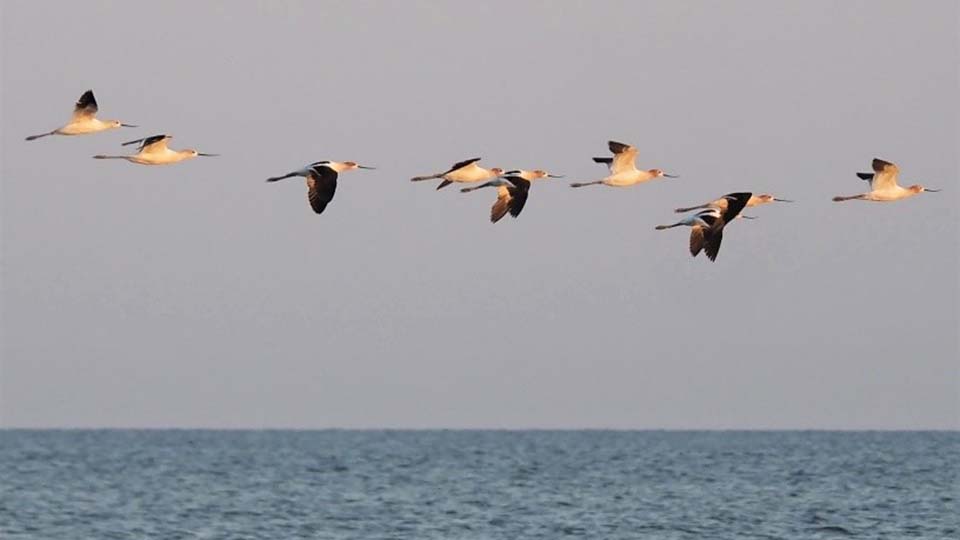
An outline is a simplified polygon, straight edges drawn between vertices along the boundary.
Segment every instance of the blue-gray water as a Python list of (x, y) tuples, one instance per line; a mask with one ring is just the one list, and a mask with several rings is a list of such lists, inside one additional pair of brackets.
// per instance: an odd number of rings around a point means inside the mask
[(329, 538), (504, 539), (582, 537), (595, 539), (768, 538), (958, 538), (958, 433), (697, 432), (297, 431), (9, 431), (0, 432), (0, 539), (25, 539)]

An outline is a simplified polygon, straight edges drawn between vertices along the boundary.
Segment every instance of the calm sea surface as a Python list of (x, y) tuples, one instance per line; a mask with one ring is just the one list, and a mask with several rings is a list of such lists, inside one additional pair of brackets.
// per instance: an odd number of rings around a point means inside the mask
[(215, 538), (444, 539), (504, 539), (585, 537), (594, 539), (889, 538), (958, 539), (960, 469), (960, 433), (699, 432), (499, 431), (32, 431), (0, 430), (0, 539), (67, 539), (71, 540)]

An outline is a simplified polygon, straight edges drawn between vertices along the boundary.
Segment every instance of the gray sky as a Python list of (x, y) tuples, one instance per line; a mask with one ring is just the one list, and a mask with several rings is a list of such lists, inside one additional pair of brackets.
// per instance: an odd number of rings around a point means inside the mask
[[(960, 428), (958, 400), (958, 144), (958, 6), (956, 2), (536, 2), (157, 3), (4, 1), (2, 9), (2, 353), (0, 426), (815, 428)], [(407, 180), (477, 155), (489, 166), (544, 168), (568, 177), (535, 185), (522, 217), (492, 225), (486, 220), (493, 192), (461, 193)], [(732, 224), (716, 264), (686, 253), (687, 230), (654, 231), (679, 206), (696, 204), (733, 190), (767, 191), (799, 202), (754, 209), (760, 219)], [(638, 145), (641, 167), (658, 167), (683, 177), (625, 189), (567, 187), (567, 181), (604, 176), (589, 157), (605, 154), (608, 138)], [(309, 211), (302, 179), (267, 185), (262, 179), (319, 159), (353, 160), (379, 167), (342, 176), (336, 198), (321, 217)], [(946, 190), (887, 205), (829, 200), (867, 187), (853, 175), (876, 156), (899, 163), (903, 180)], [(95, 153), (117, 153), (121, 141), (163, 132), (176, 135), (172, 145), (223, 156), (154, 168), (89, 159)], [(101, 115), (143, 127), (83, 137), (53, 137), (28, 143), (22, 137), (60, 126), (85, 89), (95, 89)]]

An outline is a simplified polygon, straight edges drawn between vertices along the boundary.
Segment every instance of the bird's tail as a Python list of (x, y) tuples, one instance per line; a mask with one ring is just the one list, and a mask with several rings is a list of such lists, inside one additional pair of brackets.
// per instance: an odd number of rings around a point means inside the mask
[(434, 179), (439, 178), (440, 178), (444, 175), (441, 172), (440, 174), (436, 174), (423, 176), (418, 176), (411, 178), (411, 182), (416, 182)]
[(34, 135), (29, 136), (25, 138), (26, 141), (30, 141), (34, 140), (51, 135), (55, 134), (56, 132), (55, 130), (50, 132)]
[(681, 213), (688, 212), (699, 209), (708, 207), (710, 205), (706, 204), (701, 204), (703, 205), (692, 206), (694, 207), (680, 208), (676, 208), (674, 211), (677, 213)]
[(570, 187), (577, 188), (592, 185), (602, 184), (603, 183), (602, 179), (597, 181), (585, 182), (576, 182), (570, 183)]
[(128, 156), (110, 155), (96, 155), (92, 157), (95, 159), (126, 159), (127, 157)]

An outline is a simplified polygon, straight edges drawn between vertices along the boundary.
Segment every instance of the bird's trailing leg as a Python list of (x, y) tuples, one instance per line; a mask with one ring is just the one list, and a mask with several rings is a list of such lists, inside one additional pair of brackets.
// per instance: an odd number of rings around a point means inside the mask
[(847, 196), (836, 196), (831, 199), (835, 202), (840, 202), (850, 200), (863, 199), (865, 198), (864, 194), (857, 194), (859, 195)]
[(603, 180), (596, 180), (598, 181), (584, 182), (578, 182), (570, 183), (570, 187), (577, 188), (592, 185), (603, 184)]
[(674, 211), (677, 213), (682, 213), (689, 212), (695, 210), (709, 207), (709, 204), (701, 204), (701, 205), (685, 208), (676, 208)]
[(57, 134), (56, 130), (50, 132), (34, 135), (29, 136), (25, 138), (26, 141), (30, 141), (34, 140), (51, 135)]

